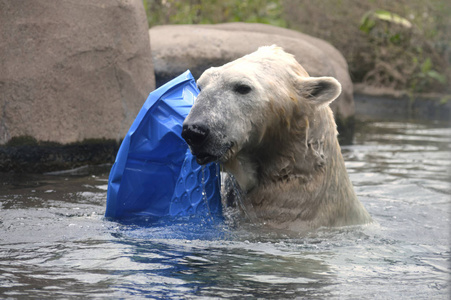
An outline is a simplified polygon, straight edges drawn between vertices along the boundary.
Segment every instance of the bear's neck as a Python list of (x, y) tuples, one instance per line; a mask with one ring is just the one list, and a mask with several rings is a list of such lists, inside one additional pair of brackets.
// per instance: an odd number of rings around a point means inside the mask
[(258, 146), (249, 145), (232, 160), (224, 165), (226, 171), (233, 174), (243, 192), (248, 193), (255, 187), (281, 181), (294, 180), (307, 182), (312, 180), (317, 173), (323, 173), (325, 169), (325, 161), (327, 157), (338, 157), (342, 160), (340, 151), (336, 136), (336, 127), (330, 107), (326, 107), (320, 110), (313, 112), (308, 117), (302, 114), (294, 115), (291, 122), (282, 124), (273, 124), (267, 131), (261, 143), (253, 143)]
[[(334, 158), (343, 161), (337, 138), (336, 126), (331, 109), (328, 107), (324, 107), (317, 110), (313, 111), (307, 116), (301, 113), (294, 115), (289, 127), (281, 128), (276, 132), (270, 133), (260, 148), (252, 153), (253, 158), (257, 165), (258, 183), (266, 185), (270, 182), (293, 180), (308, 182), (314, 179), (328, 171), (327, 159)], [(346, 172), (343, 165), (341, 171)]]
[[(280, 130), (267, 138), (260, 147), (239, 154), (232, 167), (228, 171), (232, 173), (246, 196), (247, 209), (253, 210), (258, 219), (266, 219), (276, 223), (307, 222), (313, 227), (322, 226), (332, 226), (351, 223), (360, 223), (371, 219), (357, 199), (347, 173), (337, 138), (336, 126), (332, 112), (329, 107), (324, 107), (308, 117), (300, 115), (294, 124), (284, 130)], [(316, 220), (327, 220), (331, 223), (315, 224)], [(327, 217), (323, 214), (333, 214)], [(327, 207), (326, 211), (321, 209)]]

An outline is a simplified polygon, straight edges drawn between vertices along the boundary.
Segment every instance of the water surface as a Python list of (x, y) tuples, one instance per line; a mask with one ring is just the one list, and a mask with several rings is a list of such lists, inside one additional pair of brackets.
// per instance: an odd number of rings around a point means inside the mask
[(238, 229), (206, 220), (194, 224), (188, 220), (181, 220), (171, 226), (162, 224), (148, 227), (115, 223), (103, 219), (106, 198), (107, 178), (110, 166), (81, 169), (75, 172), (46, 175), (0, 175), (0, 298), (14, 299), (35, 298), (165, 298), (176, 299), (229, 297), (238, 299), (259, 297), (269, 299), (293, 298), (326, 299), (448, 299), (450, 291), (450, 220), (451, 216), (450, 159), (450, 127), (437, 123), (371, 121), (358, 126), (354, 145), (343, 147), (347, 167), (359, 198), (376, 221), (372, 225), (320, 230), (304, 236), (282, 232), (269, 232), (251, 225)]

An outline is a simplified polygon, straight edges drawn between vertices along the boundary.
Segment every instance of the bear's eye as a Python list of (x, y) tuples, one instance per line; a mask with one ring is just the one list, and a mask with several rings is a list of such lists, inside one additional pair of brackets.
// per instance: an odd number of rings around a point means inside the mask
[(253, 89), (249, 86), (244, 84), (239, 84), (234, 87), (234, 91), (240, 94), (245, 95), (243, 94), (247, 94)]
[(197, 84), (197, 88), (199, 92), (201, 91), (201, 87), (198, 85)]

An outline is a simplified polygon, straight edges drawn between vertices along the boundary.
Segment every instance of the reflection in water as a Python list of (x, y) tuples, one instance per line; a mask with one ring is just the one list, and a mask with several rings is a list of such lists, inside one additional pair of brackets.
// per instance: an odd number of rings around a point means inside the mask
[(2, 174), (0, 181), (0, 298), (49, 297), (76, 298), (126, 298), (130, 297), (175, 298), (219, 297), (248, 298), (287, 298), (304, 297), (309, 299), (340, 298), (389, 298), (442, 299), (448, 297), (450, 268), (449, 227), (451, 214), (450, 161), (450, 129), (436, 124), (388, 122), (369, 122), (359, 126), (354, 145), (343, 148), (348, 170), (359, 197), (377, 222), (372, 225), (320, 230), (304, 236), (286, 232), (267, 232), (252, 224), (237, 229), (209, 220), (180, 220), (174, 223), (161, 222), (151, 227), (115, 223), (103, 220), (109, 166), (80, 169), (75, 173), (59, 173), (39, 176)]
[(132, 264), (138, 267), (146, 266), (143, 271), (146, 275), (141, 282), (136, 282), (134, 275), (128, 280), (113, 287), (120, 290), (137, 289), (144, 290), (155, 295), (175, 297), (182, 297), (190, 295), (199, 295), (215, 297), (220, 296), (228, 297), (235, 296), (239, 298), (246, 295), (266, 298), (270, 297), (285, 298), (291, 295), (311, 295), (330, 283), (328, 277), (333, 275), (328, 273), (328, 268), (323, 263), (316, 253), (299, 252), (295, 253), (286, 253), (278, 246), (271, 243), (258, 243), (258, 247), (250, 242), (213, 242), (196, 243), (180, 240), (168, 242), (162, 241), (130, 241), (128, 245), (135, 245), (130, 254)]

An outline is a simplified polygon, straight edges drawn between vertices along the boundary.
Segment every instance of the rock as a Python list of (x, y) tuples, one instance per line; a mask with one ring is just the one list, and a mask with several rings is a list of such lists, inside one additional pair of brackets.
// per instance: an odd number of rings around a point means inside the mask
[(341, 96), (331, 104), (337, 118), (337, 122), (342, 129), (341, 134), (345, 134), (345, 129), (352, 129), (352, 118), (354, 114), (353, 89), (352, 82), (349, 75), (347, 63), (339, 51), (325, 41), (295, 31), (262, 24), (238, 23), (228, 23), (213, 25), (171, 25), (154, 27), (149, 30), (157, 87), (185, 71), (189, 68), (196, 79), (209, 67), (222, 65), (254, 51), (261, 46), (275, 44), (283, 48), (287, 52), (294, 54), (296, 58), (311, 76), (332, 76), (338, 79), (344, 89)]
[(451, 125), (451, 96), (446, 94), (434, 93), (409, 94), (407, 91), (391, 89), (393, 88), (370, 86), (362, 83), (354, 85), (354, 95), (355, 109), (360, 119), (385, 119), (410, 120), (414, 119), (419, 120), (424, 120), (439, 121), (445, 124)]
[(14, 137), (27, 136), (38, 141), (55, 142), (62, 144), (78, 142), (88, 139), (110, 139), (117, 140), (124, 137), (150, 91), (155, 87), (146, 15), (141, 0), (121, 0), (99, 1), (94, 0), (60, 1), (37, 0), (33, 1), (0, 0), (0, 145), (4, 145)]

